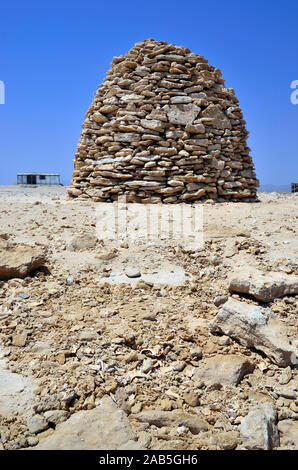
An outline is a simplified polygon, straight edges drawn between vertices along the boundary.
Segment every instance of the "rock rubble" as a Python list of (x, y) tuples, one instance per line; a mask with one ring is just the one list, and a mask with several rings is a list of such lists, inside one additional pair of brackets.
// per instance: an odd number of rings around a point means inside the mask
[[(295, 256), (298, 250), (295, 211), (296, 199), (291, 195), (270, 196), (262, 193), (258, 204), (203, 204), (206, 217), (204, 246), (198, 251), (173, 240), (161, 240), (155, 243), (125, 241), (115, 248), (113, 242), (95, 240), (96, 215), (93, 201), (75, 201), (59, 197), (48, 189), (22, 189), (24, 196), (16, 195), (17, 189), (12, 187), (8, 196), (1, 190), (0, 205), (7, 233), (0, 237), (0, 255), (5, 254), (7, 240), (18, 246), (47, 247), (46, 269), (39, 269), (23, 278), (0, 281), (0, 449), (9, 450), (25, 448), (59, 448), (110, 449), (139, 448), (155, 450), (242, 449), (258, 448), (297, 449), (298, 384), (297, 353), (297, 294), (286, 291), (281, 298), (276, 296), (265, 304), (250, 293), (230, 291), (229, 278), (238, 269), (243, 271), (242, 283), (248, 281), (249, 267), (263, 274), (257, 291), (265, 293), (275, 272), (284, 273), (292, 282), (298, 274)], [(231, 310), (225, 317), (231, 331), (221, 322), (219, 330), (210, 331), (208, 325), (219, 320), (223, 310)], [(186, 270), (183, 282), (172, 285), (170, 274), (177, 269)], [(281, 366), (279, 361), (291, 347), (291, 364)], [(140, 276), (134, 279), (127, 276), (127, 268), (138, 268)], [(163, 279), (150, 277), (161, 270), (165, 273)], [(109, 205), (102, 203), (103, 211)], [(107, 403), (108, 394), (113, 403)]]

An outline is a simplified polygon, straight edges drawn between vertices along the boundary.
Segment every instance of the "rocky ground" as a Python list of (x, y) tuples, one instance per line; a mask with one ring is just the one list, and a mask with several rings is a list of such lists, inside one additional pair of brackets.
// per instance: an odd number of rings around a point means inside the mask
[(203, 203), (204, 237), (203, 246), (164, 237), (154, 242), (139, 238), (118, 243), (96, 237), (96, 224), (100, 223), (100, 215), (112, 204), (67, 200), (66, 187), (25, 188), (0, 187), (0, 417), (0, 448), (5, 450), (25, 448), (40, 449), (298, 449), (297, 299), (298, 282), (297, 194), (258, 193), (259, 203)]

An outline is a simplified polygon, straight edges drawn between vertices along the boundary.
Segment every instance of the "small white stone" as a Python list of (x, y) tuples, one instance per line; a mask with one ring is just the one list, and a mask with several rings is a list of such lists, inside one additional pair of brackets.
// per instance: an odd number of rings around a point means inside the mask
[(126, 276), (130, 278), (134, 278), (142, 276), (141, 275), (141, 274), (138, 268), (127, 268), (125, 271)]

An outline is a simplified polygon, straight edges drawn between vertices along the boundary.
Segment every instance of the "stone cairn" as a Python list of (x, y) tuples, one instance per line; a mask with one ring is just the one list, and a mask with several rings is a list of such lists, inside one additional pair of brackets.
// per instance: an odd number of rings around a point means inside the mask
[(209, 199), (220, 200), (255, 201), (258, 184), (249, 150), (246, 143), (248, 133), (233, 88), (225, 88), (220, 70), (208, 64), (208, 60), (184, 47), (148, 39), (138, 43), (124, 56), (114, 57), (104, 82), (95, 93), (93, 102), (87, 112), (75, 157), (73, 177), (68, 193), (71, 197), (88, 198), (98, 201), (116, 201), (120, 195), (126, 195), (128, 202), (153, 203), (175, 203)]

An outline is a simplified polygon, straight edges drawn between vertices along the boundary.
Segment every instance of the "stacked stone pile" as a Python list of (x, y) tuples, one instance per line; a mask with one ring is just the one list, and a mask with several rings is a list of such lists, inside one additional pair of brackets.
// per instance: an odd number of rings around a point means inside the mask
[(148, 39), (135, 45), (126, 55), (114, 58), (104, 83), (94, 94), (94, 99), (87, 113), (74, 162), (74, 170), (69, 195), (73, 197), (90, 198), (100, 201), (116, 200), (120, 195), (126, 195), (130, 202), (174, 203), (208, 199), (254, 201), (258, 182), (246, 142), (248, 134), (239, 104), (232, 88), (225, 88), (220, 70), (208, 64), (207, 60), (184, 47)]

